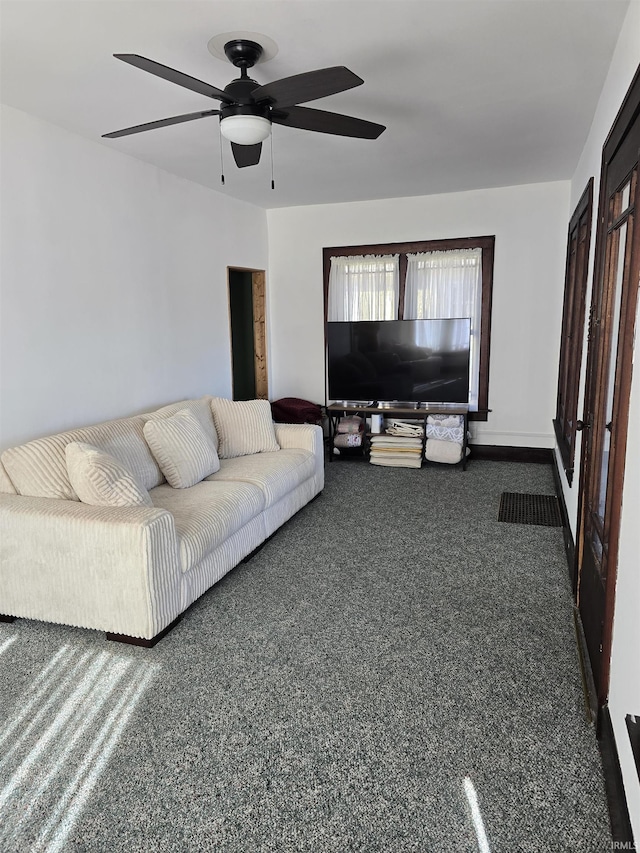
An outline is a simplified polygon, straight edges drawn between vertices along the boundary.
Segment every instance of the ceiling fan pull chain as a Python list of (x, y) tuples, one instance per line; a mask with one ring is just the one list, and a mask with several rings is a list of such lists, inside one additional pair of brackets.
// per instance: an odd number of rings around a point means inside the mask
[(271, 166), (271, 189), (273, 190), (275, 189), (274, 174), (273, 145), (273, 131), (270, 135), (270, 144)]
[(220, 159), (221, 165), (221, 183), (224, 187), (225, 183), (224, 169), (223, 162), (223, 143), (222, 136), (220, 128), (220, 122), (218, 122), (219, 136)]

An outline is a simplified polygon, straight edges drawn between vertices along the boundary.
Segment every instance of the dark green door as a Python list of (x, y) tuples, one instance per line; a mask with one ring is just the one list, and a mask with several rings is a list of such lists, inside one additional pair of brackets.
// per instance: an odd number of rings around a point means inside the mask
[(255, 352), (253, 304), (252, 272), (245, 270), (229, 269), (229, 292), (232, 362), (233, 400), (247, 400), (256, 398)]

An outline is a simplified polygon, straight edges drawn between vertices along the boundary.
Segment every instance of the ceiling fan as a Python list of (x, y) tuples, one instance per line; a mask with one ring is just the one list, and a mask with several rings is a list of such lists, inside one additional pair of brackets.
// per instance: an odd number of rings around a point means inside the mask
[(241, 76), (233, 80), (222, 90), (188, 75), (136, 54), (113, 54), (116, 58), (171, 82), (221, 102), (220, 109), (200, 111), (142, 124), (105, 134), (103, 138), (115, 138), (216, 115), (220, 117), (220, 128), (222, 135), (229, 139), (236, 164), (240, 168), (258, 164), (260, 159), (262, 142), (271, 134), (271, 123), (322, 133), (366, 139), (375, 139), (386, 129), (383, 125), (336, 113), (299, 106), (299, 104), (341, 92), (363, 84), (363, 80), (344, 66), (336, 66), (303, 73), (262, 85), (249, 77), (247, 71), (261, 58), (263, 47), (255, 41), (239, 38), (227, 42), (224, 46), (225, 55), (241, 72)]

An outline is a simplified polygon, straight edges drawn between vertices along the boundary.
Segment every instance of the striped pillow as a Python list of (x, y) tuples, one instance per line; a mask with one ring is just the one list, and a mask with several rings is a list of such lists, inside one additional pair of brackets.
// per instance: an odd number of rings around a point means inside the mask
[(65, 446), (65, 454), (68, 476), (74, 490), (81, 502), (95, 506), (111, 506), (115, 507), (145, 505), (153, 506), (149, 493), (138, 479), (126, 466), (109, 454), (94, 446), (83, 442), (71, 442)]
[(196, 484), (209, 475), (219, 470), (220, 464), (213, 439), (209, 436), (196, 416), (188, 409), (184, 409), (167, 418), (147, 421), (144, 427), (144, 436), (160, 468), (171, 486), (178, 489), (187, 488)]
[(219, 458), (227, 459), (262, 452), (279, 451), (280, 447), (276, 439), (270, 404), (268, 400), (233, 401), (222, 398), (213, 398), (211, 404), (215, 425), (219, 440)]
[(64, 448), (71, 442), (80, 442), (93, 446), (114, 457), (126, 467), (147, 490), (163, 483), (163, 476), (144, 438), (143, 432), (144, 420), (138, 416), (105, 422), (97, 425), (70, 430), (50, 436), (30, 441), (23, 445), (5, 450), (2, 454), (2, 463), (18, 494), (27, 496), (44, 497), (77, 501), (78, 497), (69, 480)]

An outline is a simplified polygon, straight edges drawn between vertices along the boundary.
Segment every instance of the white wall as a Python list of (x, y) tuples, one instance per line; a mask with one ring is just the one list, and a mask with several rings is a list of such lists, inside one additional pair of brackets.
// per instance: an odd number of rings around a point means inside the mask
[[(631, 394), (629, 430), (623, 499), (612, 655), (609, 704), (636, 844), (640, 843), (640, 786), (625, 724), (625, 714), (640, 715), (640, 571), (638, 561), (640, 545), (640, 432), (637, 427), (640, 422), (640, 328), (636, 320), (635, 365)], [(640, 61), (640, 3), (635, 0), (630, 5), (584, 149), (571, 184), (571, 211), (575, 208), (590, 176), (595, 178), (594, 208), (597, 208), (601, 165), (602, 148)], [(574, 537), (577, 529), (578, 477), (569, 489), (563, 474), (563, 489)], [(589, 276), (588, 282), (592, 282), (598, 209), (594, 209)], [(585, 343), (580, 397), (578, 411), (583, 407), (586, 348)], [(580, 460), (581, 445), (579, 433), (575, 459)], [(591, 296), (590, 291), (586, 297), (589, 306)]]
[(489, 403), (492, 410), (487, 423), (474, 424), (477, 443), (502, 445), (554, 447), (552, 420), (555, 408), (567, 225), (569, 210), (569, 182), (557, 182), (424, 197), (418, 197), (343, 204), (269, 210), (271, 357), (274, 375), (273, 396), (297, 396), (324, 403), (323, 247), (491, 235), (496, 236), (491, 341)]
[(169, 174), (4, 105), (1, 115), (1, 151), (2, 181), (0, 235), (2, 243), (0, 291), (0, 449), (66, 428), (124, 415), (178, 399), (210, 393), (230, 395), (231, 381), (226, 266), (233, 265), (267, 269), (266, 212)]
[(619, 559), (614, 624), (609, 704), (636, 844), (640, 845), (640, 784), (631, 749), (624, 718), (629, 713), (640, 717), (640, 526), (638, 522), (640, 515), (640, 435), (636, 426), (640, 423), (640, 359), (638, 339), (638, 320), (636, 322), (635, 372), (631, 397), (629, 442), (626, 457), (626, 469), (623, 499)]

